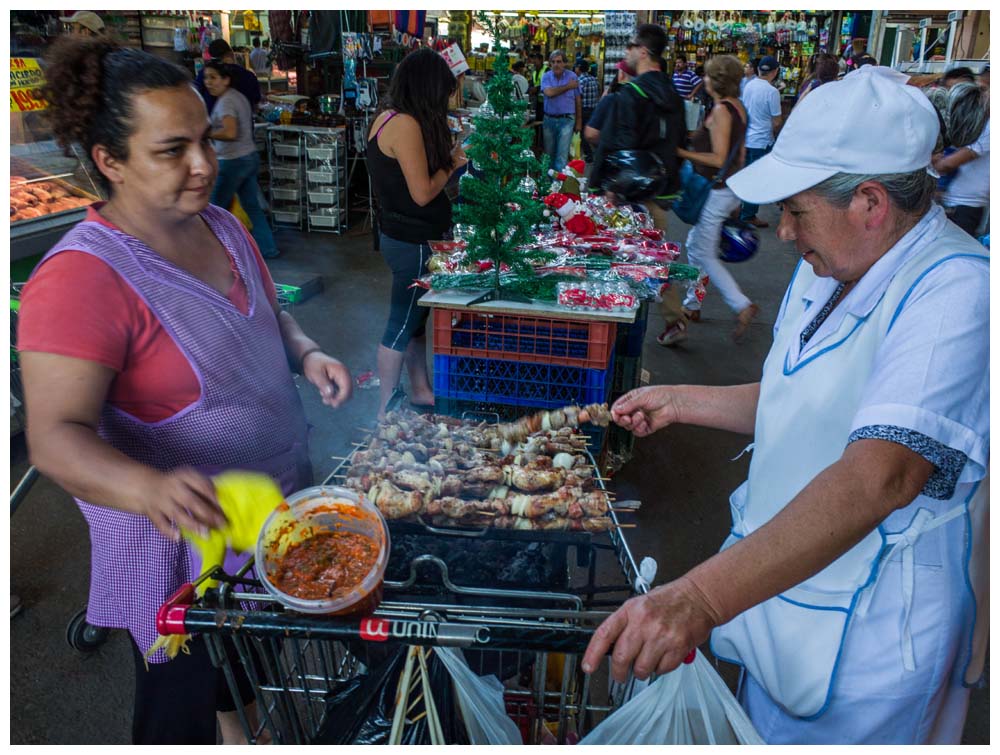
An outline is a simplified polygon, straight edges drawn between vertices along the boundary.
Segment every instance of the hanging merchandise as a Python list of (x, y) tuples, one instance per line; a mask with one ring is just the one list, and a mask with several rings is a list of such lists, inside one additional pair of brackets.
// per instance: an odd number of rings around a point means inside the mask
[(187, 52), (188, 48), (188, 29), (184, 27), (179, 27), (174, 29), (174, 33), (173, 48), (175, 52)]
[(243, 25), (245, 30), (249, 32), (256, 32), (258, 33), (262, 31), (261, 25), (256, 13), (252, 10), (245, 10), (243, 13)]

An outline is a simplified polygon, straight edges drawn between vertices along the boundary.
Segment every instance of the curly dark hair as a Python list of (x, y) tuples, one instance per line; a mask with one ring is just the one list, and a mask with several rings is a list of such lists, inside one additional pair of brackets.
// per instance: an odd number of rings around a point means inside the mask
[[(46, 83), (42, 91), (49, 104), (48, 118), (57, 141), (70, 156), (73, 144), (79, 144), (89, 159), (93, 145), (102, 144), (114, 158), (120, 160), (128, 160), (128, 140), (134, 130), (132, 100), (136, 94), (158, 89), (176, 87), (192, 81), (185, 69), (144, 52), (123, 46), (103, 36), (89, 37), (66, 35), (53, 42), (46, 54)], [(110, 191), (110, 182), (97, 170), (105, 189)]]
[(428, 166), (429, 175), (433, 176), (439, 169), (449, 170), (453, 167), (452, 150), (452, 138), (447, 124), (448, 103), (457, 86), (457, 81), (443, 57), (430, 48), (420, 48), (406, 55), (396, 69), (389, 84), (388, 100), (383, 104), (383, 109), (391, 109), (411, 116), (420, 124)]

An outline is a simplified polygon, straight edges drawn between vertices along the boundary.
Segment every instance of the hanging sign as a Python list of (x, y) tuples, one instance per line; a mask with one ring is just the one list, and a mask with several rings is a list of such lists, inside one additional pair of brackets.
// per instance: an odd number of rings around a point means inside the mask
[(15, 112), (27, 112), (46, 109), (47, 103), (40, 96), (39, 90), (45, 83), (44, 75), (40, 68), (38, 60), (34, 58), (20, 58), (10, 57), (10, 111)]
[(447, 62), (452, 72), (456, 77), (471, 69), (457, 43), (454, 43), (439, 53)]

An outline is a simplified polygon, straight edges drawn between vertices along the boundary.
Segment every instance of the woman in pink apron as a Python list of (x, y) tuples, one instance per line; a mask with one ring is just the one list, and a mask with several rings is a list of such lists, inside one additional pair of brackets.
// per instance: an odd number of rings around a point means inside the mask
[(44, 257), (25, 289), (19, 335), (28, 412), (28, 439), (33, 463), (75, 497), (91, 529), (92, 559), (88, 622), (128, 629), (137, 663), (133, 740), (137, 743), (216, 743), (216, 711), (225, 743), (241, 737), (233, 702), (201, 642), (192, 643), (192, 654), (169, 662), (161, 650), (141, 662), (156, 638), (155, 611), (176, 588), (198, 575), (200, 566), (179, 535), (179, 528), (203, 531), (225, 523), (208, 476), (223, 469), (249, 469), (269, 473), (286, 493), (312, 484), (306, 420), (290, 369), (297, 370), (319, 390), (327, 406), (338, 407), (350, 397), (351, 379), (346, 368), (305, 335), (292, 317), (278, 309), (272, 280), (255, 245), (235, 217), (208, 202), (217, 171), (205, 108), (184, 69), (102, 38), (60, 40), (50, 50), (46, 72), (52, 127), (61, 145), (79, 144), (92, 160), (112, 199), (97, 206)]

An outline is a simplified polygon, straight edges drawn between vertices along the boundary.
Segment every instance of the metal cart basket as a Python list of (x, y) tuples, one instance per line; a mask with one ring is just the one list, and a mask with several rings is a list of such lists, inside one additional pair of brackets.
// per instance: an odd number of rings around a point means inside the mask
[[(252, 575), (252, 558), (233, 576), (219, 570), (204, 576), (220, 579), (220, 586), (194, 601), (195, 587), (187, 585), (161, 608), (157, 623), (161, 634), (201, 633), (215, 664), (223, 670), (234, 699), (239, 699), (234, 669), (239, 664), (255, 691), (259, 724), (253, 726), (239, 711), (248, 740), (255, 743), (266, 729), (275, 743), (307, 743), (319, 741), (334, 722), (328, 721), (328, 702), (343, 686), (379, 662), (388, 653), (407, 646), (460, 648), (473, 673), (496, 675), (504, 685), (504, 701), (526, 744), (573, 741), (593, 728), (628, 697), (629, 686), (611, 683), (605, 665), (587, 676), (578, 664), (595, 628), (620, 603), (645, 587), (620, 528), (606, 533), (496, 530), (451, 530), (404, 522), (389, 522), (393, 547), (410, 537), (441, 543), (446, 551), (407, 554), (407, 564), (391, 555), (381, 604), (372, 616), (360, 618), (309, 616), (289, 611), (266, 595)], [(500, 578), (485, 586), (450, 571), (445, 558), (469, 544), (485, 547), (486, 540), (497, 542), (498, 553), (507, 545), (543, 553), (555, 565), (558, 581), (533, 589), (497, 587)], [(350, 458), (325, 481), (340, 482)], [(492, 574), (502, 569), (502, 564), (489, 564)], [(399, 580), (389, 580), (394, 565)]]

